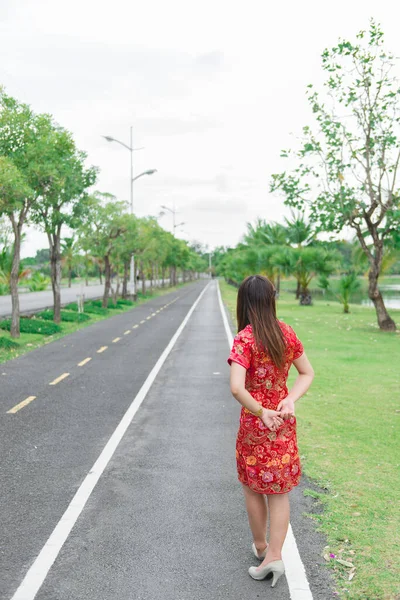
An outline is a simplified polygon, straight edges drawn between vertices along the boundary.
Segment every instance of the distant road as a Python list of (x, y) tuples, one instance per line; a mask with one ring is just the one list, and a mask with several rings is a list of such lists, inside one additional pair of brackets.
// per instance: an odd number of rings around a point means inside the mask
[[(27, 313), (53, 306), (53, 294), (51, 290), (50, 291), (30, 292), (20, 294), (20, 309), (21, 313)], [(77, 300), (77, 295), (84, 293), (86, 299), (98, 298), (102, 296), (104, 291), (104, 285), (96, 284), (97, 285), (83, 286), (80, 284), (73, 284), (71, 288), (61, 288), (61, 303), (66, 304)], [(12, 307), (11, 298), (10, 294), (5, 296), (0, 296), (0, 317), (6, 317), (11, 315)], [(137, 289), (141, 290), (142, 281), (137, 281)], [(150, 284), (147, 281), (147, 286)]]

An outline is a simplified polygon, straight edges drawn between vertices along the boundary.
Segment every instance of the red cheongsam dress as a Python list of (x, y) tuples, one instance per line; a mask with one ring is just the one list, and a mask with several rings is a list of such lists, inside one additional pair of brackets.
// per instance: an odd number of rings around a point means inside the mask
[[(301, 468), (296, 435), (296, 416), (289, 417), (276, 431), (269, 430), (259, 418), (242, 406), (236, 445), (236, 458), (239, 481), (246, 485), (254, 491), (263, 494), (276, 494), (289, 492), (293, 487), (299, 484), (301, 473)], [(243, 366), (246, 370), (246, 388), (257, 401), (266, 408), (276, 410), (279, 402), (288, 395), (287, 380), (289, 370), (292, 362), (301, 356), (304, 351), (302, 344), (291, 327), (283, 322), (277, 321), (286, 339), (285, 362), (283, 370), (279, 370), (273, 362), (268, 352), (258, 350), (253, 335), (251, 325), (248, 325), (236, 335), (228, 361), (229, 365), (233, 361)]]

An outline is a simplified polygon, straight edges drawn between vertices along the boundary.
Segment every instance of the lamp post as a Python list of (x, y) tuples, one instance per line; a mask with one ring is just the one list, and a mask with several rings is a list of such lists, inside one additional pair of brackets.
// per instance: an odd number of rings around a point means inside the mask
[[(154, 169), (147, 170), (134, 177), (133, 174), (133, 153), (134, 151), (143, 149), (143, 147), (137, 148), (133, 148), (133, 129), (131, 125), (130, 130), (130, 146), (126, 145), (125, 143), (110, 136), (102, 136), (109, 142), (116, 142), (128, 149), (130, 152), (131, 159), (130, 162), (130, 214), (133, 215), (133, 182), (139, 178), (145, 175), (151, 175), (158, 171)], [(135, 264), (134, 256), (133, 252), (131, 256), (130, 267), (130, 291), (135, 300), (136, 298)]]
[(172, 213), (173, 217), (173, 234), (175, 238), (175, 232), (176, 228), (180, 226), (185, 224), (185, 222), (182, 222), (178, 224), (176, 224), (176, 213), (175, 206), (175, 204), (173, 209), (172, 209), (164, 205), (161, 205), (161, 208), (165, 209)]

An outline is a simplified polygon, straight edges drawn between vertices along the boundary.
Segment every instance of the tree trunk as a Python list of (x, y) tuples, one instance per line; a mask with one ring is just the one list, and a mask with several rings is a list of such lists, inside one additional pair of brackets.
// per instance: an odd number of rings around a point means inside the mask
[(296, 298), (297, 299), (299, 299), (300, 296), (301, 288), (299, 280), (297, 280)]
[(280, 293), (280, 286), (281, 276), (280, 271), (278, 271), (277, 276), (277, 283), (276, 287), (277, 295), (281, 294)]
[(50, 249), (51, 280), (53, 293), (53, 299), (54, 323), (60, 323), (61, 319), (61, 295), (60, 291), (61, 277), (61, 263), (60, 240), (61, 227), (59, 226), (54, 234), (48, 234)]
[(142, 282), (142, 294), (145, 295), (146, 291), (146, 284), (144, 270), (143, 266), (143, 262), (141, 262), (140, 265), (140, 275)]
[(166, 268), (162, 267), (162, 288), (166, 287), (165, 286), (165, 269)]
[(113, 301), (115, 307), (117, 304), (118, 294), (119, 296), (120, 280), (119, 271), (117, 271), (116, 280), (116, 284), (115, 293), (113, 293)]
[(387, 311), (381, 294), (378, 287), (379, 268), (374, 264), (369, 271), (369, 287), (368, 294), (375, 307), (378, 324), (381, 330), (388, 331), (395, 331), (396, 327), (395, 323), (389, 315)]
[(128, 295), (128, 281), (129, 275), (130, 261), (128, 260), (129, 261), (124, 261), (124, 270), (123, 281), (122, 294), (122, 298), (126, 299)]
[(68, 287), (71, 288), (72, 278), (72, 268), (70, 267), (68, 271)]
[(101, 286), (103, 282), (102, 281), (102, 270), (100, 266), (99, 267), (99, 281)]
[(10, 333), (13, 338), (20, 338), (20, 310), (18, 290), (20, 259), (21, 233), (22, 225), (18, 224), (13, 221), (14, 237), (14, 251), (10, 279), (10, 285), (12, 304), (12, 313)]
[(111, 267), (110, 262), (109, 255), (104, 256), (105, 272), (105, 284), (102, 305), (105, 308), (109, 307), (108, 306), (109, 292), (110, 292), (111, 284)]
[(150, 292), (152, 295), (153, 291), (154, 273), (154, 266), (152, 262), (151, 264), (150, 281)]
[(312, 304), (312, 297), (308, 289), (301, 289), (299, 296), (300, 298), (300, 305), (305, 306), (313, 305)]

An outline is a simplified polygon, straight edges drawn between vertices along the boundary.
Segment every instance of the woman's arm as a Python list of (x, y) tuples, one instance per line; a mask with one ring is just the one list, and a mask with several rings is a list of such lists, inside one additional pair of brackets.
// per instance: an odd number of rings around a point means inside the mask
[(262, 407), (251, 395), (245, 388), (246, 368), (232, 361), (230, 373), (230, 388), (232, 394), (240, 404), (254, 414), (261, 410), (259, 408), (263, 408), (263, 412), (260, 417), (266, 426), (271, 429), (274, 429), (282, 424), (283, 420), (277, 411), (266, 409)]
[(294, 414), (294, 404), (299, 398), (305, 394), (311, 385), (314, 377), (314, 371), (310, 362), (304, 352), (299, 358), (293, 361), (293, 363), (298, 372), (298, 375), (292, 388), (289, 392), (285, 399), (280, 402), (277, 408), (278, 411), (281, 410), (284, 416), (289, 416), (290, 414)]

